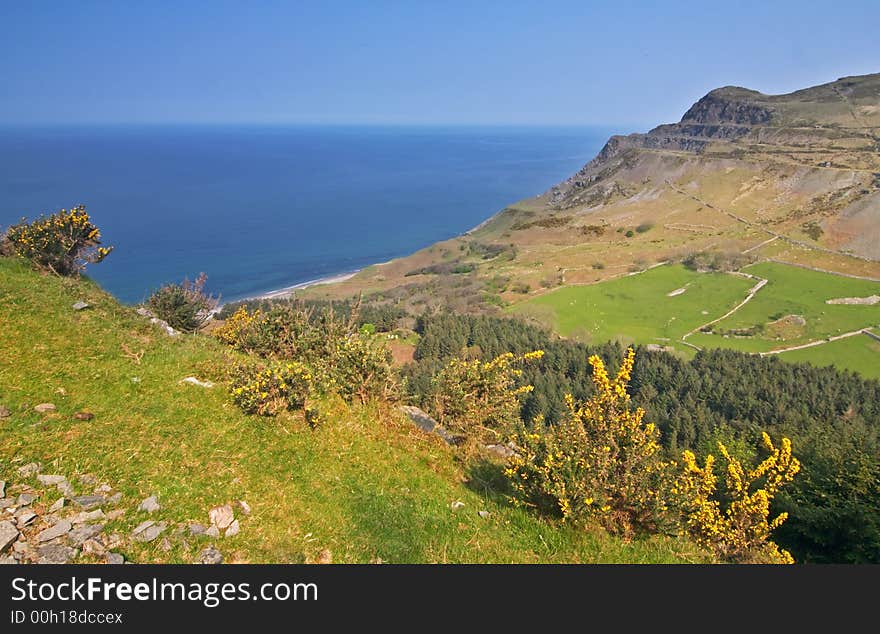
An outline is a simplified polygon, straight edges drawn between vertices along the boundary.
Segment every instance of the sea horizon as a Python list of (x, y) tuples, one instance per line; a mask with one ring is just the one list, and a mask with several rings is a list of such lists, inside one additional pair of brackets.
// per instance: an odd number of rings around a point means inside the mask
[(209, 289), (227, 303), (321, 281), (406, 255), (439, 241), (463, 234), (513, 202), (539, 194), (580, 168), (599, 151), (609, 135), (631, 131), (613, 126), (358, 124), (96, 124), (0, 126), (0, 226), (84, 203), (109, 244), (117, 248), (105, 262), (88, 268), (87, 274), (125, 303), (140, 303), (158, 286), (207, 272)]

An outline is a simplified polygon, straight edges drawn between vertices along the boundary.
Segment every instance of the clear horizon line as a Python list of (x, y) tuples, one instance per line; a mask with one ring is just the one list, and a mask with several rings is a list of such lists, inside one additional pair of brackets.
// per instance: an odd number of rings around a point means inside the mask
[(643, 123), (613, 122), (592, 123), (580, 122), (420, 122), (406, 121), (402, 122), (382, 121), (308, 121), (304, 120), (250, 121), (199, 121), (182, 120), (178, 121), (28, 121), (22, 122), (0, 121), (0, 128), (29, 127), (91, 127), (100, 126), (115, 127), (130, 126), (211, 126), (296, 127), (412, 127), (499, 127), (572, 128), (607, 128), (648, 129), (656, 124), (649, 126)]

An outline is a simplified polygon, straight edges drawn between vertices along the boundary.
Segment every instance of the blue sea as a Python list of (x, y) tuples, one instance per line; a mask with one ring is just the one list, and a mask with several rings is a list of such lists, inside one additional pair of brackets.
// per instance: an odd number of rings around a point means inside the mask
[(540, 193), (574, 172), (599, 151), (610, 134), (626, 131), (608, 128), (259, 126), (186, 126), (0, 128), (0, 226), (84, 203), (114, 251), (103, 263), (89, 267), (87, 273), (123, 302), (140, 302), (160, 285), (207, 272), (209, 289), (229, 301), (340, 273), (408, 254), (432, 243), (461, 234), (513, 202)]

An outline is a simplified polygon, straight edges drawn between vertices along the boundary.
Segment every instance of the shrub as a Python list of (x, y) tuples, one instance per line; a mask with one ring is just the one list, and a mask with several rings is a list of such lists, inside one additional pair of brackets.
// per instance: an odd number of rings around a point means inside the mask
[(645, 233), (650, 230), (654, 227), (654, 222), (644, 222), (636, 227), (636, 233)]
[(194, 332), (198, 330), (211, 318), (212, 312), (219, 305), (219, 300), (207, 294), (204, 289), (207, 279), (206, 273), (201, 273), (195, 281), (184, 280), (181, 284), (168, 284), (155, 291), (147, 301), (147, 305), (157, 317), (165, 321), (174, 328), (186, 332)]
[(708, 455), (703, 466), (699, 466), (693, 453), (685, 451), (683, 455), (683, 473), (677, 490), (685, 497), (686, 527), (691, 536), (701, 545), (711, 550), (722, 559), (738, 563), (793, 563), (792, 555), (769, 540), (770, 533), (787, 519), (787, 513), (782, 513), (770, 520), (770, 504), (781, 487), (792, 481), (800, 469), (800, 463), (792, 454), (791, 440), (782, 438), (780, 447), (776, 448), (767, 434), (762, 433), (763, 443), (769, 455), (753, 469), (747, 471), (740, 460), (730, 455), (725, 445), (718, 441), (718, 448), (726, 463), (725, 475), (726, 491), (722, 497), (717, 491), (717, 478), (714, 471), (714, 456)]
[(94, 264), (103, 261), (114, 247), (102, 247), (100, 230), (92, 223), (84, 206), (77, 206), (68, 211), (64, 209), (47, 217), (41, 217), (30, 223), (24, 221), (9, 228), (6, 233), (3, 241), (8, 243), (4, 251), (10, 250), (20, 256), (30, 260), (39, 267), (47, 269), (64, 276), (78, 274), (90, 263)]
[(392, 354), (382, 341), (365, 334), (357, 334), (345, 338), (337, 343), (335, 353), (328, 360), (330, 366), (328, 370), (340, 395), (347, 398), (357, 397), (363, 405), (371, 398), (383, 398), (391, 401), (398, 396), (398, 381), (393, 365)]
[(257, 366), (240, 364), (233, 367), (231, 374), (231, 391), (235, 402), (245, 413), (272, 416), (281, 411), (305, 408), (310, 398), (316, 394), (314, 374), (306, 365), (296, 362), (289, 362), (266, 366)]
[(503, 354), (490, 361), (453, 359), (433, 378), (431, 388), (431, 410), (441, 424), (452, 430), (481, 438), (487, 436), (495, 438), (508, 430), (519, 418), (522, 397), (534, 388), (530, 385), (516, 385), (523, 372), (517, 366), (543, 357), (543, 351), (538, 350), (519, 356), (509, 353)]
[(634, 232), (631, 230), (627, 230), (624, 235), (626, 236), (624, 237), (630, 238), (634, 236)]
[(252, 314), (243, 306), (213, 332), (221, 341), (241, 351), (254, 353), (268, 359), (290, 361), (304, 364), (313, 370), (313, 383), (323, 392), (335, 392), (348, 399), (358, 398), (363, 404), (371, 398), (395, 399), (398, 393), (398, 382), (390, 351), (384, 346), (384, 338), (374, 335), (375, 326), (366, 323), (358, 332), (353, 332), (357, 319), (357, 311), (352, 312), (347, 322), (337, 318), (331, 307), (318, 314), (289, 305), (281, 305), (264, 313), (258, 309)]
[(596, 355), (590, 357), (594, 395), (578, 405), (571, 395), (567, 396), (568, 415), (556, 425), (546, 427), (539, 418), (530, 429), (521, 424), (514, 435), (512, 442), (521, 449), (512, 459), (505, 473), (511, 481), (515, 502), (559, 513), (563, 519), (581, 523), (595, 521), (614, 533), (629, 533), (636, 529), (651, 531), (666, 530), (677, 525), (673, 499), (668, 483), (674, 464), (663, 461), (659, 441), (659, 432), (654, 424), (643, 422), (644, 410), (631, 408), (627, 391), (634, 361), (634, 351), (629, 349), (615, 378), (610, 379), (602, 359)]

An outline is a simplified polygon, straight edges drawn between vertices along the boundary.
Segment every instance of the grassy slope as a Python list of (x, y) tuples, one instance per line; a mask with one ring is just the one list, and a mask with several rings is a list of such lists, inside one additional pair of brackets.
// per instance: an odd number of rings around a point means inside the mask
[[(368, 562), (377, 557), (389, 562), (668, 562), (700, 560), (702, 556), (689, 544), (661, 538), (626, 543), (602, 533), (556, 526), (513, 507), (468, 479), (453, 450), (423, 434), (384, 405), (350, 409), (339, 404), (328, 426), (312, 433), (297, 414), (270, 419), (243, 416), (229, 401), (223, 388), (206, 389), (178, 383), (184, 376), (216, 377), (228, 353), (207, 336), (168, 337), (87, 281), (64, 280), (34, 273), (16, 261), (0, 259), (0, 402), (14, 411), (10, 418), (0, 420), (0, 479), (15, 480), (15, 467), (33, 460), (44, 462), (44, 472), (65, 474), (92, 473), (124, 493), (126, 516), (107, 527), (127, 535), (144, 517), (134, 509), (148, 494), (158, 494), (163, 507), (152, 519), (206, 522), (210, 506), (244, 498), (254, 509), (243, 521), (240, 536), (217, 541), (228, 561), (301, 562), (329, 547), (335, 562)], [(135, 561), (190, 562), (208, 540), (176, 538), (170, 552), (161, 551), (159, 543), (127, 545), (123, 554)], [(48, 401), (57, 404), (58, 413), (43, 415), (33, 412), (32, 405)], [(97, 414), (92, 422), (74, 421), (72, 414), (85, 408)], [(123, 355), (121, 345), (144, 353), (140, 365)], [(83, 298), (93, 307), (76, 313), (70, 305)], [(456, 499), (466, 505), (454, 513), (449, 506)], [(476, 514), (481, 508), (491, 512), (487, 520)]]
[(807, 362), (819, 367), (832, 365), (856, 371), (866, 377), (880, 379), (880, 342), (872, 339), (865, 335), (858, 335), (809, 348), (787, 352), (779, 355), (781, 359), (793, 362)]
[[(744, 297), (754, 282), (745, 278), (722, 274), (702, 274), (690, 271), (679, 264), (654, 268), (641, 274), (623, 277), (596, 285), (564, 287), (514, 306), (511, 311), (551, 320), (556, 330), (564, 335), (599, 342), (611, 339), (640, 343), (664, 343), (685, 349), (674, 341), (698, 326), (722, 315)], [(684, 293), (670, 298), (667, 294), (681, 288), (687, 288)]]
[[(825, 300), (846, 297), (864, 297), (880, 293), (880, 283), (855, 279), (768, 262), (748, 266), (744, 271), (770, 280), (745, 307), (716, 325), (716, 329), (739, 329), (772, 322), (779, 315), (802, 315), (807, 323), (804, 327), (778, 332), (785, 339), (776, 339), (776, 332), (768, 328), (763, 335), (746, 338), (724, 338), (717, 335), (696, 334), (689, 340), (698, 346), (732, 348), (752, 352), (764, 351), (797, 345), (880, 324), (880, 305), (828, 305)], [(816, 359), (805, 350), (802, 359)], [(822, 351), (823, 359), (828, 352)]]

